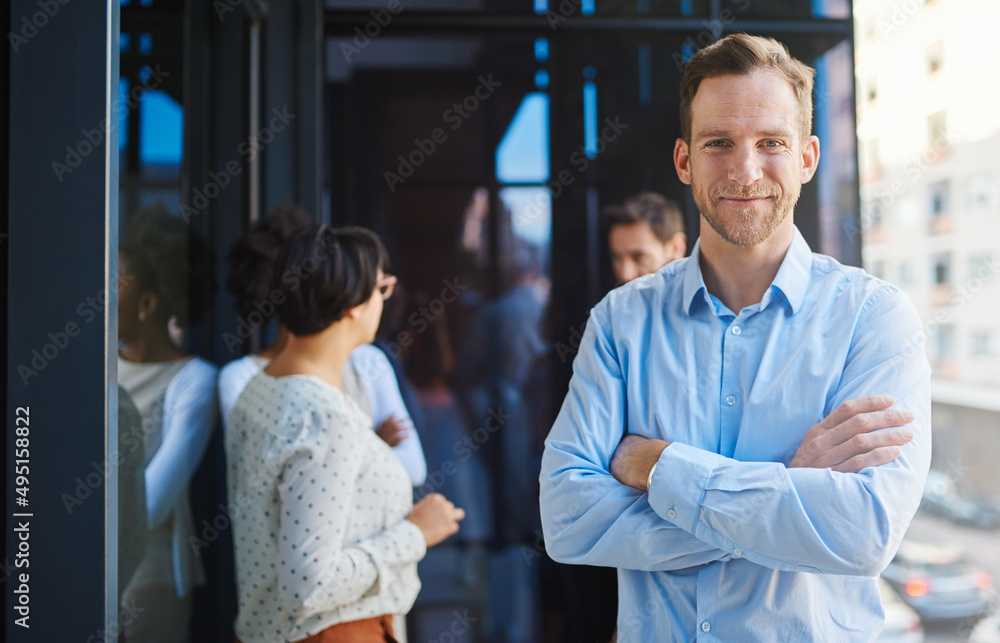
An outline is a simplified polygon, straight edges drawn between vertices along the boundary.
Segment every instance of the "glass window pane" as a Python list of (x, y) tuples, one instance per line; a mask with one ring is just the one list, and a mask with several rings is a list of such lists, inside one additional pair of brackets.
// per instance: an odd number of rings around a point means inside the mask
[[(119, 150), (123, 151), (127, 148), (129, 140), (128, 135), (129, 111), (128, 106), (130, 86), (130, 81), (126, 78), (120, 78), (119, 85), (119, 108), (118, 112), (119, 118)], [(125, 160), (123, 155), (122, 160)]]
[(515, 238), (527, 244), (536, 248), (538, 253), (545, 254), (545, 249), (549, 242), (551, 234), (551, 194), (548, 188), (540, 187), (526, 187), (524, 188), (504, 188), (499, 191), (500, 198), (510, 214), (512, 232)]
[(547, 94), (538, 92), (527, 95), (523, 100), (497, 149), (496, 157), (497, 177), (500, 182), (507, 183), (543, 182), (549, 179), (549, 103)]
[(150, 90), (144, 95), (140, 110), (140, 158), (143, 165), (176, 166), (178, 171), (181, 160), (183, 139), (183, 109), (169, 94), (161, 90)]

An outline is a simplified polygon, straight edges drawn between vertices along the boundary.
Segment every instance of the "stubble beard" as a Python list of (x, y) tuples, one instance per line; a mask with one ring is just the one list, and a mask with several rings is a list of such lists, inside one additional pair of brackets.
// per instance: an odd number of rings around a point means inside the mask
[[(792, 212), (801, 192), (801, 186), (793, 184), (793, 193), (783, 193), (779, 186), (733, 186), (719, 187), (709, 190), (704, 187), (693, 189), (694, 200), (699, 211), (713, 229), (726, 241), (738, 247), (753, 247), (767, 240)], [(717, 206), (723, 197), (751, 198), (756, 197), (771, 197), (772, 201), (769, 208), (761, 212), (754, 208), (736, 208), (734, 216), (727, 217), (719, 213)]]

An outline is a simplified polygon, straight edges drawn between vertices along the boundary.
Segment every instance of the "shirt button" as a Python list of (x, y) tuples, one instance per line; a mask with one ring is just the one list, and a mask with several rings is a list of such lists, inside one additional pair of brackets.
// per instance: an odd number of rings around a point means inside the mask
[(731, 330), (732, 334), (737, 336), (741, 334), (741, 328), (738, 326), (733, 326)]
[(670, 519), (674, 519), (677, 517), (677, 513), (675, 510), (671, 509), (667, 511), (667, 517)]
[(730, 395), (725, 400), (726, 404), (730, 406), (734, 406), (736, 402), (736, 398), (734, 396)]
[(742, 550), (738, 548), (736, 548), (733, 553), (734, 557), (738, 557), (742, 556)]
[(701, 628), (703, 632), (709, 632), (711, 628), (711, 624), (707, 621), (705, 621), (701, 624)]

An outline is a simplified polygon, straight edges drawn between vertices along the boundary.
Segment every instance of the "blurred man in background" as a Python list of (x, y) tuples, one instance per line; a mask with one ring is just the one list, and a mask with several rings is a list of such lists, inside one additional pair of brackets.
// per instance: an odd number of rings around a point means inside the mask
[(683, 214), (677, 204), (661, 195), (650, 192), (644, 192), (630, 198), (620, 205), (612, 206), (605, 211), (609, 224), (609, 247), (614, 273), (620, 285), (647, 274), (653, 273), (668, 263), (686, 255), (687, 241)]

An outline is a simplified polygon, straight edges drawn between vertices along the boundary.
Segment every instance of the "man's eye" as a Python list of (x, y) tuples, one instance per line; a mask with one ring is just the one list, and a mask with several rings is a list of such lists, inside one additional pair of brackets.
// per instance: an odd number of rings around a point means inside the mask
[(766, 147), (773, 148), (782, 147), (783, 143), (777, 140), (768, 140), (764, 143)]
[(706, 145), (706, 147), (723, 147), (725, 144), (725, 142), (721, 140), (716, 140), (712, 141), (709, 141)]

